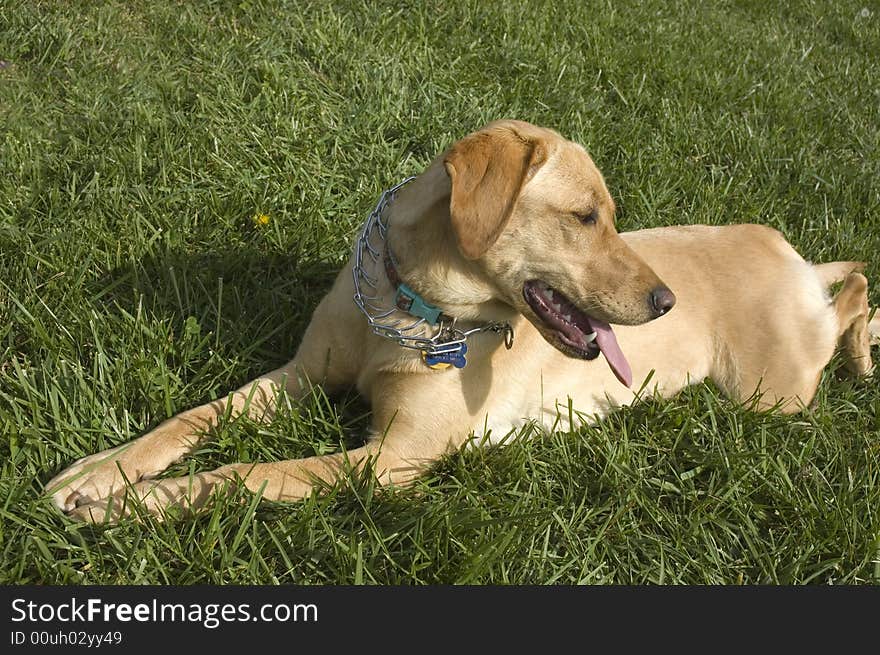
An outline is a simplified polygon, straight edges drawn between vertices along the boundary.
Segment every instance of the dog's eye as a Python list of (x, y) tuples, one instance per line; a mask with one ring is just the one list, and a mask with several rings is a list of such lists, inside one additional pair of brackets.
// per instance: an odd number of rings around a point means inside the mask
[(592, 209), (584, 212), (574, 212), (573, 214), (577, 220), (583, 224), (593, 224), (597, 222), (598, 218), (598, 213), (596, 209)]

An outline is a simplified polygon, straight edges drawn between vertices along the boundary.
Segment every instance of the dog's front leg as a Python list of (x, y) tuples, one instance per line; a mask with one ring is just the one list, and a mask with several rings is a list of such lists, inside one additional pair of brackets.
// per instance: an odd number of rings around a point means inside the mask
[(221, 490), (240, 485), (268, 500), (277, 501), (295, 501), (308, 496), (317, 485), (335, 483), (348, 472), (359, 473), (368, 467), (380, 484), (404, 485), (414, 480), (451, 448), (451, 441), (445, 447), (431, 437), (397, 432), (359, 448), (343, 453), (270, 463), (241, 463), (224, 466), (215, 470), (182, 477), (144, 481), (122, 489), (109, 498), (76, 507), (71, 513), (72, 518), (95, 523), (113, 522), (140, 509), (161, 518), (171, 508), (179, 508), (186, 513), (205, 505), (213, 494)]
[(45, 487), (55, 505), (64, 511), (70, 511), (80, 504), (89, 503), (108, 496), (130, 483), (155, 477), (173, 463), (191, 452), (210, 435), (210, 431), (227, 411), (234, 417), (240, 415), (246, 406), (250, 415), (256, 417), (272, 413), (276, 397), (285, 376), (291, 374), (294, 366), (288, 365), (245, 385), (228, 396), (186, 411), (163, 422), (153, 430), (131, 442), (82, 458), (51, 480)]
[(380, 484), (404, 485), (414, 480), (445, 454), (458, 449), (471, 433), (473, 421), (453, 377), (446, 377), (454, 383), (443, 389), (440, 380), (412, 380), (412, 376), (380, 375), (372, 394), (372, 433), (376, 436), (364, 446), (343, 453), (270, 463), (238, 463), (190, 476), (142, 482), (120, 490), (113, 497), (77, 507), (71, 514), (74, 518), (94, 522), (115, 521), (132, 513), (138, 507), (160, 517), (172, 506), (188, 511), (204, 505), (214, 493), (231, 485), (242, 485), (266, 499), (276, 501), (294, 501), (308, 496), (316, 486), (335, 483), (350, 471), (356, 473), (369, 469)]
[(55, 505), (66, 512), (108, 497), (132, 484), (155, 477), (173, 463), (191, 452), (211, 435), (212, 430), (224, 415), (234, 418), (245, 413), (257, 420), (268, 420), (274, 413), (279, 391), (284, 388), (292, 398), (297, 399), (308, 393), (310, 383), (321, 383), (330, 390), (354, 382), (362, 350), (363, 333), (351, 299), (350, 272), (344, 269), (333, 288), (316, 309), (295, 357), (290, 363), (243, 386), (227, 396), (186, 411), (165, 421), (153, 430), (131, 442), (81, 459), (51, 480), (45, 487)]

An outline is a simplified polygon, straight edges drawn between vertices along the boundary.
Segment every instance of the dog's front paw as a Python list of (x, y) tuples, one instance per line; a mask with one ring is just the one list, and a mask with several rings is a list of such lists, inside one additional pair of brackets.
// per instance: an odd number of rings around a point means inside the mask
[(45, 489), (55, 505), (64, 512), (70, 512), (78, 506), (93, 503), (110, 496), (132, 482), (136, 482), (140, 478), (135, 470), (128, 470), (120, 456), (130, 444), (125, 444), (78, 460), (47, 483)]
[(151, 514), (162, 521), (170, 510), (177, 510), (188, 513), (204, 505), (214, 489), (226, 479), (214, 473), (202, 473), (191, 476), (158, 480), (148, 480), (127, 486), (108, 497), (88, 503), (80, 504), (67, 513), (72, 519), (97, 524), (113, 524), (125, 517), (136, 516), (141, 513)]

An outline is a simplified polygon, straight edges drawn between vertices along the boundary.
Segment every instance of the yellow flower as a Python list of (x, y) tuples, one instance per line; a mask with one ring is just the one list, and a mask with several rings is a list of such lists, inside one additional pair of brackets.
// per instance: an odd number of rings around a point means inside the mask
[(259, 213), (254, 215), (253, 220), (256, 225), (268, 225), (270, 221), (270, 217), (265, 214)]

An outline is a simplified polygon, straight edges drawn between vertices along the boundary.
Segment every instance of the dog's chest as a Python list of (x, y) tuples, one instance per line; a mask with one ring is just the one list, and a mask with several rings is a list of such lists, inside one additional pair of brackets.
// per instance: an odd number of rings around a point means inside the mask
[(618, 406), (632, 403), (633, 393), (614, 380), (590, 384), (584, 369), (593, 368), (581, 361), (579, 371), (536, 371), (529, 375), (521, 375), (505, 384), (503, 392), (491, 395), (483, 411), (479, 412), (472, 427), (476, 443), (501, 444), (518, 434), (525, 425), (533, 425), (537, 432), (550, 431), (566, 431), (597, 422)]

